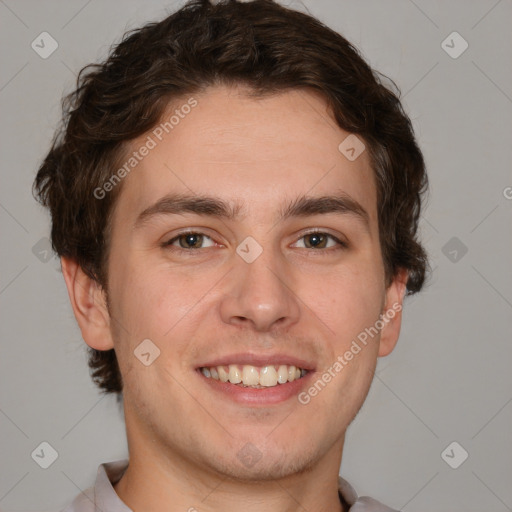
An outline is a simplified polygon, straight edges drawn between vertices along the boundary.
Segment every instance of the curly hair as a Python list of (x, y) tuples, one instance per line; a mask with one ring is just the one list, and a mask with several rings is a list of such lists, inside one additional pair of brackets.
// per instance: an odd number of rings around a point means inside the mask
[[(122, 189), (122, 182), (100, 200), (94, 192), (108, 181), (130, 142), (157, 125), (170, 101), (203, 91), (214, 85), (246, 85), (254, 96), (270, 95), (290, 89), (305, 88), (316, 91), (324, 98), (337, 124), (345, 131), (356, 134), (364, 140), (376, 178), (379, 234), (387, 285), (401, 268), (408, 270), (407, 295), (422, 289), (429, 264), (426, 253), (418, 239), (417, 231), (424, 195), (429, 187), (423, 156), (416, 142), (411, 122), (403, 109), (397, 84), (384, 85), (383, 75), (369, 66), (356, 48), (342, 36), (311, 16), (285, 7), (272, 0), (236, 1), (192, 0), (163, 20), (126, 33), (103, 63), (86, 65), (79, 73), (75, 90), (62, 100), (63, 117), (50, 149), (39, 169), (33, 185), (33, 192), (37, 200), (51, 211), (51, 240), (53, 249), (59, 256), (74, 259), (87, 275), (108, 292), (107, 268), (113, 208)], [(102, 351), (89, 348), (89, 365), (93, 381), (106, 393), (122, 394), (123, 385), (114, 349)]]

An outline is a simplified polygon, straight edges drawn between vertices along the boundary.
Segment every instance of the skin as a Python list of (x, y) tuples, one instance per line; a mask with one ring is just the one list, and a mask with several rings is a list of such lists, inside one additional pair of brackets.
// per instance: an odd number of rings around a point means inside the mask
[[(378, 231), (376, 188), (367, 152), (350, 162), (337, 148), (348, 135), (336, 125), (323, 99), (312, 91), (294, 90), (259, 99), (247, 97), (243, 88), (218, 86), (195, 96), (199, 104), (127, 176), (114, 211), (111, 252), (109, 256), (109, 312), (106, 307), (104, 291), (71, 260), (62, 258), (63, 271), (74, 312), (87, 345), (99, 350), (115, 348), (124, 382), (124, 409), (130, 458), (129, 467), (114, 489), (134, 512), (165, 510), (236, 511), (341, 511), (337, 483), (346, 429), (366, 399), (377, 358), (391, 353), (398, 339), (401, 321), (400, 311), (307, 406), (293, 398), (277, 405), (245, 407), (213, 394), (194, 371), (199, 364), (219, 356), (240, 352), (292, 354), (313, 362), (319, 376), (350, 348), (351, 342), (393, 305), (402, 304), (408, 274), (401, 270), (386, 289)], [(138, 214), (170, 191), (199, 194), (242, 203), (241, 218), (228, 220), (198, 214), (164, 215), (151, 219), (142, 229), (132, 228)], [(329, 213), (277, 220), (278, 210), (300, 196), (326, 196), (335, 192), (345, 192), (368, 212), (368, 230), (356, 215)], [(183, 249), (189, 253), (177, 253), (179, 242), (163, 249), (160, 244), (175, 237), (185, 228), (193, 228), (208, 236), (199, 249)], [(136, 347), (147, 337), (160, 349), (160, 356), (147, 368), (133, 354)], [(235, 250), (248, 235), (254, 238), (264, 250), (253, 263), (247, 264)], [(327, 247), (315, 248), (305, 233), (315, 227), (348, 243), (345, 249), (328, 237)], [(236, 455), (250, 441), (262, 456), (254, 466), (246, 467)], [(133, 142), (132, 151), (146, 140), (145, 136)]]

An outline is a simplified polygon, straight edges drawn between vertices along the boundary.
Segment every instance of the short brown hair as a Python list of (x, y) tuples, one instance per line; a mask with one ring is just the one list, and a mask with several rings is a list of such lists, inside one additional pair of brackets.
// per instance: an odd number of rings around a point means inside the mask
[[(52, 219), (51, 238), (53, 248), (57, 255), (75, 259), (86, 273), (108, 291), (107, 267), (113, 207), (122, 188), (122, 183), (100, 200), (94, 194), (112, 175), (128, 143), (156, 125), (171, 100), (203, 91), (211, 85), (245, 85), (256, 95), (267, 95), (291, 89), (306, 88), (320, 93), (327, 103), (338, 125), (347, 132), (357, 134), (364, 140), (376, 178), (380, 239), (387, 284), (401, 268), (408, 270), (407, 294), (415, 293), (423, 287), (428, 263), (426, 252), (417, 239), (417, 231), (423, 197), (429, 187), (423, 157), (416, 143), (410, 120), (403, 110), (396, 85), (390, 81), (396, 93), (383, 84), (382, 75), (370, 67), (346, 39), (311, 16), (286, 8), (271, 0), (255, 0), (251, 2), (193, 0), (166, 19), (127, 33), (104, 63), (87, 65), (79, 73), (76, 90), (63, 99), (63, 121), (49, 152), (39, 169), (34, 184), (36, 198), (50, 210)], [(89, 363), (93, 380), (106, 393), (122, 393), (122, 380), (114, 350), (100, 351), (89, 348)]]

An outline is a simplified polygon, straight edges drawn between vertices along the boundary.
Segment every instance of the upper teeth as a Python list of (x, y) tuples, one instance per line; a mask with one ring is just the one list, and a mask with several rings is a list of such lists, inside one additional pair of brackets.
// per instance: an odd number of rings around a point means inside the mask
[(237, 384), (241, 383), (246, 386), (258, 386), (269, 387), (293, 381), (305, 375), (308, 371), (296, 367), (292, 365), (285, 365), (257, 367), (249, 365), (240, 366), (232, 364), (228, 366), (206, 367), (201, 368), (201, 371), (205, 377), (211, 378), (225, 382), (229, 382), (233, 384)]

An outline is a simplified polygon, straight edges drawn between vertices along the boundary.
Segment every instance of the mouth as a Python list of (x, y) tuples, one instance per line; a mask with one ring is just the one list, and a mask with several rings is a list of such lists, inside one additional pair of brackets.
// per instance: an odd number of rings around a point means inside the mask
[(225, 383), (229, 383), (240, 387), (256, 389), (265, 389), (291, 383), (304, 377), (310, 372), (304, 368), (291, 365), (268, 365), (260, 367), (251, 365), (245, 365), (232, 364), (226, 365), (203, 367), (198, 368), (204, 377)]
[(209, 363), (196, 369), (196, 373), (205, 385), (206, 392), (213, 392), (212, 400), (222, 399), (234, 402), (238, 405), (253, 407), (267, 407), (287, 401), (297, 397), (301, 391), (311, 384), (315, 371), (310, 368), (306, 368), (307, 362), (294, 361), (302, 366), (287, 364), (283, 361), (272, 365), (259, 362), (260, 366), (248, 364), (220, 364), (219, 360), (215, 364)]

